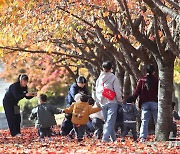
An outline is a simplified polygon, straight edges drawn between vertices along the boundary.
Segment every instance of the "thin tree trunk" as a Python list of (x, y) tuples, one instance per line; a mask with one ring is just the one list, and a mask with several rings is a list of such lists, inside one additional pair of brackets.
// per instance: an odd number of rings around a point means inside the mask
[(156, 128), (156, 141), (165, 141), (169, 140), (169, 136), (171, 128), (172, 120), (172, 101), (173, 83), (173, 77), (174, 61), (172, 57), (170, 60), (170, 56), (168, 62), (165, 63), (167, 64), (158, 64), (159, 68), (159, 80), (158, 99), (158, 118)]

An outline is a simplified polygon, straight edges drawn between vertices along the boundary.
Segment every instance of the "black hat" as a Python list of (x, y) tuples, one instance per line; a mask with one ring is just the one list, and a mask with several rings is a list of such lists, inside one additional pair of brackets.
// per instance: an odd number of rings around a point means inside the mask
[(150, 64), (146, 66), (146, 72), (151, 74), (152, 73), (155, 71), (155, 67), (151, 64)]
[(112, 66), (112, 63), (109, 61), (105, 61), (104, 63), (103, 61), (102, 67), (106, 70), (111, 70)]
[(79, 76), (76, 80), (77, 83), (86, 83), (86, 80), (84, 76)]

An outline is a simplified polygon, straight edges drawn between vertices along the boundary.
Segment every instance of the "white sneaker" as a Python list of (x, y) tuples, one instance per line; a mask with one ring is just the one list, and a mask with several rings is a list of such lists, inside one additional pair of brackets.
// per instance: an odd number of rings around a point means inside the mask
[(146, 141), (146, 139), (144, 138), (140, 138), (140, 142), (142, 143)]

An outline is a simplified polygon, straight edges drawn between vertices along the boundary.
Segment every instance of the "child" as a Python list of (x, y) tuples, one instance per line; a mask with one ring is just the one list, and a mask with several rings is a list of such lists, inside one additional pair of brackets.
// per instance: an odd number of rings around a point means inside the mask
[(124, 129), (121, 136), (123, 137), (123, 139), (120, 141), (124, 142), (124, 140), (125, 142), (124, 137), (127, 135), (130, 129), (132, 132), (132, 133), (134, 141), (137, 141), (137, 137), (136, 124), (136, 120), (138, 113), (138, 112), (134, 104), (133, 103), (134, 98), (133, 97), (129, 97), (126, 102), (122, 107), (123, 111), (124, 125)]
[(119, 132), (118, 131), (120, 127), (121, 130), (121, 135), (124, 129), (124, 125), (123, 112), (122, 105), (120, 104), (118, 104), (117, 115), (115, 126), (115, 130), (118, 137), (119, 137)]
[[(65, 114), (65, 117), (61, 125), (60, 132), (61, 130), (60, 134), (63, 136), (65, 136), (69, 135), (69, 137), (73, 139), (74, 137), (74, 132), (73, 125), (71, 121), (72, 117), (72, 115), (70, 112), (69, 114)], [(74, 103), (80, 101), (80, 98), (82, 94), (81, 92), (79, 93), (77, 93), (74, 98), (75, 102), (72, 102), (73, 105)]]
[(36, 119), (35, 126), (38, 130), (38, 133), (40, 137), (41, 141), (44, 141), (44, 137), (46, 136), (50, 137), (51, 135), (51, 127), (54, 125), (56, 125), (56, 121), (54, 115), (55, 114), (59, 114), (63, 111), (61, 110), (56, 108), (49, 104), (47, 104), (47, 96), (43, 94), (42, 93), (39, 97), (39, 101), (37, 106), (33, 109), (29, 118), (29, 120), (31, 120)]
[(68, 113), (72, 113), (72, 120), (73, 126), (77, 135), (77, 141), (79, 142), (83, 140), (83, 138), (87, 125), (89, 119), (89, 115), (93, 113), (97, 112), (101, 110), (100, 108), (94, 108), (90, 105), (87, 103), (89, 98), (87, 95), (83, 95), (80, 97), (80, 101), (73, 104), (68, 108), (64, 109), (64, 111), (62, 112)]
[[(91, 121), (92, 119), (92, 124), (95, 130), (94, 131), (94, 135), (97, 139), (101, 139), (102, 137), (103, 132), (104, 118), (102, 111), (98, 111), (100, 112), (97, 112), (93, 114), (90, 115)], [(97, 107), (96, 102), (94, 106), (95, 107)]]
[(172, 102), (172, 107), (173, 113), (172, 111), (173, 116), (173, 120), (172, 127), (173, 136), (171, 137), (176, 138), (177, 132), (177, 127), (176, 120), (180, 120), (180, 118), (177, 112), (176, 110), (175, 112), (175, 102)]

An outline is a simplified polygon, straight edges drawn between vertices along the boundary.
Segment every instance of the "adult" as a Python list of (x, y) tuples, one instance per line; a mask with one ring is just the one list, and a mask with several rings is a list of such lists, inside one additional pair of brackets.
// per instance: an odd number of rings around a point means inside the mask
[(133, 94), (134, 99), (136, 100), (139, 95), (139, 106), (142, 112), (141, 115), (140, 137), (140, 141), (142, 142), (145, 142), (147, 138), (148, 132), (148, 125), (151, 115), (152, 114), (155, 126), (157, 122), (158, 104), (158, 78), (154, 75), (155, 69), (153, 65), (151, 64), (150, 64), (146, 66), (146, 75), (138, 80), (138, 82), (135, 90)]
[[(102, 65), (103, 71), (101, 72), (99, 77), (96, 82), (96, 102), (97, 102), (101, 105), (104, 118), (105, 122), (103, 129), (103, 134), (102, 141), (105, 142), (114, 141), (116, 140), (115, 129), (115, 125), (117, 113), (118, 103), (122, 102), (122, 97), (121, 93), (120, 84), (118, 78), (111, 72), (112, 68), (112, 63), (109, 61), (104, 61)], [(107, 88), (115, 92), (115, 97), (110, 99), (104, 96), (103, 93), (104, 88)]]
[[(66, 107), (69, 107), (73, 102), (77, 102), (75, 100), (75, 95), (79, 93), (88, 94), (88, 89), (86, 85), (87, 81), (85, 77), (83, 76), (79, 76), (76, 80), (76, 82), (72, 84), (69, 88), (67, 96), (65, 99), (66, 103)], [(65, 118), (62, 123), (61, 128), (61, 135), (65, 136), (68, 135), (73, 128), (73, 125), (71, 121), (72, 116), (71, 112), (70, 114), (65, 114)]]
[(28, 77), (26, 74), (22, 74), (18, 77), (18, 81), (10, 85), (8, 90), (5, 95), (3, 101), (3, 105), (9, 128), (11, 136), (15, 136), (19, 134), (21, 134), (20, 128), (21, 118), (20, 111), (20, 107), (18, 106), (18, 102), (25, 97), (25, 98), (30, 99), (34, 97), (36, 93), (28, 92), (27, 84), (28, 82)]
[(73, 103), (71, 102), (75, 102), (74, 97), (75, 99), (75, 95), (79, 93), (88, 94), (88, 89), (86, 85), (86, 81), (87, 82), (85, 77), (83, 76), (79, 76), (76, 80), (76, 82), (71, 85), (68, 92), (66, 99), (66, 106), (68, 107)]

